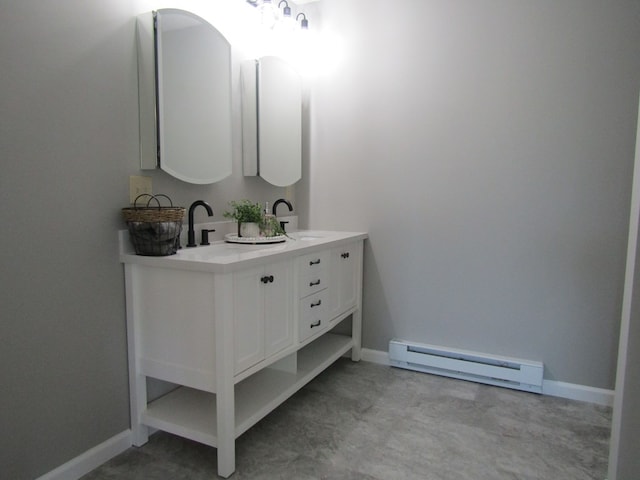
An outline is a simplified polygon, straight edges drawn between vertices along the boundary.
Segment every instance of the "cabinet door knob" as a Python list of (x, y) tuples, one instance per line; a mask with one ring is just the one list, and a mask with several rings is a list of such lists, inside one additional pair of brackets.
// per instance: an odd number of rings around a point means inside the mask
[(317, 321), (311, 324), (310, 327), (311, 328), (317, 327), (321, 325), (321, 320), (317, 320)]
[(344, 259), (349, 258), (350, 254), (349, 256), (349, 252), (345, 252), (341, 254), (341, 257)]
[(274, 276), (272, 275), (268, 275), (270, 276), (265, 276), (261, 277), (261, 282), (265, 284), (269, 283), (273, 283), (274, 279)]
[(321, 281), (320, 279), (319, 279), (315, 281), (311, 281), (309, 284), (310, 288), (311, 287), (315, 286), (320, 285)]
[(310, 266), (317, 265), (321, 263), (321, 260), (319, 259), (315, 260), (313, 260), (309, 262), (309, 264)]
[(316, 301), (318, 302), (312, 303), (310, 305), (311, 308), (318, 306), (320, 306), (322, 302), (321, 300)]

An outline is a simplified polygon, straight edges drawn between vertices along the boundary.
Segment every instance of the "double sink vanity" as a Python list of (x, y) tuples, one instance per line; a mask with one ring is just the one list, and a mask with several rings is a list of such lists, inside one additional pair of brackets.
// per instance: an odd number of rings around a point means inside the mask
[[(359, 361), (361, 341), (362, 267), (364, 233), (321, 231), (301, 231), (290, 234), (286, 242), (269, 245), (243, 245), (224, 243), (179, 250), (177, 254), (165, 257), (144, 257), (122, 250), (120, 258), (125, 267), (132, 431), (134, 445), (140, 446), (147, 442), (150, 428), (167, 431), (217, 448), (218, 474), (226, 478), (235, 471), (235, 439), (269, 413), (336, 360), (350, 351), (352, 360)], [(148, 403), (146, 387), (147, 376), (176, 384), (178, 388)]]
[[(360, 359), (363, 243), (367, 233), (301, 231), (289, 234), (283, 243), (258, 245), (218, 243), (179, 250), (176, 254), (159, 258), (132, 254), (125, 231), (120, 235), (120, 258), (125, 270), (132, 437), (134, 446), (146, 444), (151, 429), (163, 430), (217, 448), (218, 474), (226, 478), (235, 471), (235, 439), (338, 359), (349, 352), (354, 362)], [(191, 12), (175, 9), (162, 9), (139, 16), (137, 23), (141, 170), (160, 168), (181, 181), (196, 184), (213, 184), (232, 174), (231, 44), (211, 23)], [(256, 176), (277, 187), (293, 186), (302, 176), (302, 78), (293, 68), (277, 56), (243, 60), (241, 74), (243, 175)], [(159, 398), (147, 398), (147, 378), (169, 382), (177, 387)], [(196, 245), (190, 208), (189, 245)]]

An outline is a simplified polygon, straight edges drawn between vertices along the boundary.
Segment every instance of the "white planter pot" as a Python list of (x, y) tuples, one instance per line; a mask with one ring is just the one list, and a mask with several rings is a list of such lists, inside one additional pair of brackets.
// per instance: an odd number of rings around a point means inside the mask
[(242, 237), (249, 237), (256, 238), (260, 236), (260, 229), (258, 223), (240, 223), (239, 236)]

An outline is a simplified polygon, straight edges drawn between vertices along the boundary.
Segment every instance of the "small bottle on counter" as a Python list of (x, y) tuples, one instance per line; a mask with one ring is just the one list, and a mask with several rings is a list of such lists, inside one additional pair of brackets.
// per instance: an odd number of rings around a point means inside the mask
[(277, 235), (277, 221), (276, 216), (272, 214), (269, 210), (269, 202), (265, 202), (265, 206), (263, 218), (264, 218), (263, 235), (266, 237), (271, 237)]

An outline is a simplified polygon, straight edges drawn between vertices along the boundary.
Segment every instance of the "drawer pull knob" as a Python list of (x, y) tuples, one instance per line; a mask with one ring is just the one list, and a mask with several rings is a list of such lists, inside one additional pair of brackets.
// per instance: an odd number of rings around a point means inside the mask
[(309, 264), (310, 266), (317, 265), (321, 263), (321, 260), (319, 259), (315, 260), (313, 260), (309, 262)]
[(349, 258), (350, 254), (349, 256), (349, 252), (345, 252), (341, 254), (341, 257), (344, 259)]
[(268, 275), (270, 276), (265, 276), (261, 277), (261, 279), (262, 283), (266, 284), (269, 283), (273, 283), (274, 279), (273, 275)]
[(321, 325), (321, 320), (317, 320), (317, 321), (311, 324), (310, 327), (311, 328), (317, 327)]
[(316, 301), (318, 302), (312, 303), (310, 305), (311, 308), (318, 306), (320, 306), (322, 302), (321, 301), (321, 300)]
[(311, 287), (315, 286), (320, 285), (321, 281), (319, 278), (318, 280), (310, 282), (309, 285)]

